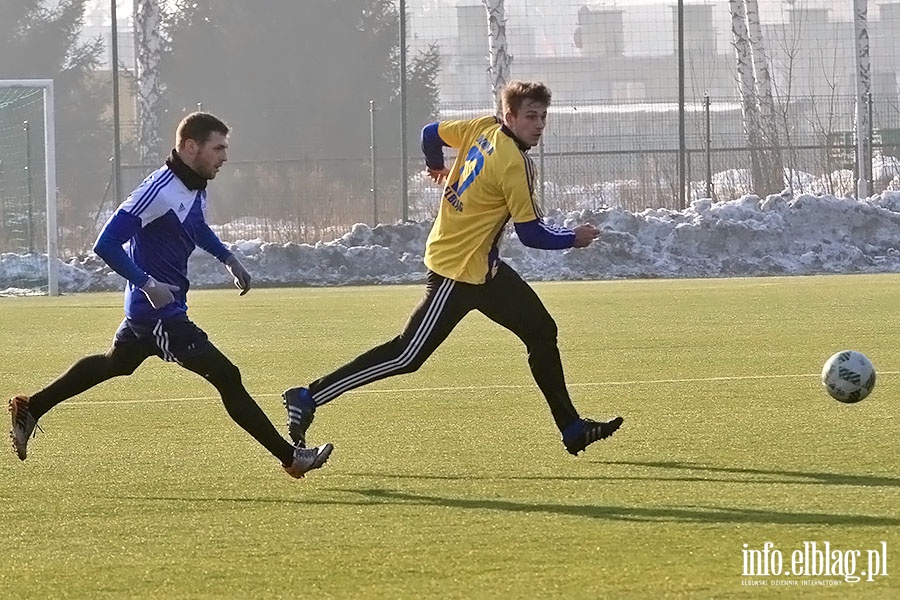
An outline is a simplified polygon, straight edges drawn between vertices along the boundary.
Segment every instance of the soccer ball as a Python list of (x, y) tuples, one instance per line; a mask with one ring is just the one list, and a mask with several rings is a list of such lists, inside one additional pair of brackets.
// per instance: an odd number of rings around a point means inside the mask
[(876, 380), (876, 372), (870, 360), (862, 353), (851, 350), (844, 350), (833, 355), (825, 362), (822, 372), (822, 382), (828, 394), (837, 401), (844, 403), (856, 403), (866, 398), (873, 390)]

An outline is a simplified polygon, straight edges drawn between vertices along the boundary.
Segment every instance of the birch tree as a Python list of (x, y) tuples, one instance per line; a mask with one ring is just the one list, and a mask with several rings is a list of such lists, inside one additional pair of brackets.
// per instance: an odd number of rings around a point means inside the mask
[(867, 0), (854, 0), (854, 16), (856, 51), (856, 125), (858, 178), (857, 189), (857, 198), (867, 197), (870, 192), (872, 165), (870, 130), (870, 121), (868, 107), (871, 90), (869, 40), (867, 25)]
[(729, 8), (731, 16), (732, 32), (732, 42), (735, 49), (744, 129), (748, 137), (751, 157), (751, 170), (752, 186), (754, 190), (761, 185), (763, 180), (760, 156), (760, 145), (761, 135), (759, 121), (759, 116), (753, 72), (752, 54), (746, 17), (745, 5), (743, 0), (729, 0)]
[(489, 71), (491, 80), (493, 101), (496, 114), (500, 115), (502, 110), (500, 93), (510, 78), (512, 57), (508, 52), (508, 44), (506, 34), (506, 17), (504, 0), (482, 0), (487, 12), (489, 32), (489, 42), (490, 64)]
[(136, 81), (137, 108), (139, 129), (137, 142), (140, 159), (143, 166), (158, 163), (162, 149), (162, 143), (160, 135), (160, 123), (162, 90), (160, 78), (161, 41), (161, 16), (158, 0), (134, 0), (133, 9), (136, 59), (137, 64)]
[(757, 0), (744, 0), (755, 84), (756, 96), (759, 104), (760, 128), (760, 142), (765, 145), (760, 150), (762, 161), (762, 179), (759, 183), (765, 193), (775, 193), (781, 191), (783, 184), (783, 166), (773, 93), (773, 87), (769, 69), (769, 58), (764, 44)]

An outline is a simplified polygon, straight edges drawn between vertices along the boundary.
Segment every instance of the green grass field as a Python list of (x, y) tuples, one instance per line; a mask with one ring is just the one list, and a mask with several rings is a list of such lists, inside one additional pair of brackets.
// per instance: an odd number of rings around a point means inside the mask
[[(740, 279), (535, 284), (558, 324), (563, 358), (575, 403), (587, 417), (625, 416), (624, 427), (576, 459), (566, 453), (532, 378), (519, 340), (478, 314), (471, 314), (420, 371), (354, 391), (320, 410), (311, 432), (313, 442), (333, 441), (336, 449), (327, 467), (297, 482), (227, 417), (211, 385), (179, 367), (151, 358), (131, 377), (110, 381), (58, 407), (43, 418), (28, 461), (20, 463), (9, 448), (0, 457), (0, 598), (695, 598), (767, 597), (900, 598), (900, 480), (897, 437), (900, 412), (900, 275)], [(280, 429), (285, 426), (280, 391), (311, 380), (398, 332), (423, 291), (421, 286), (255, 290), (241, 299), (234, 290), (192, 292), (191, 316), (241, 369), (246, 385)], [(122, 315), (120, 294), (83, 294), (66, 298), (0, 298), (0, 394), (35, 392), (82, 355), (105, 350)], [(888, 549), (886, 575), (850, 584), (841, 577), (743, 577), (743, 551), (773, 543), (789, 572), (792, 554), (806, 542), (827, 543), (846, 557), (861, 550), (855, 573), (867, 570), (867, 550)], [(858, 405), (842, 405), (825, 396), (818, 375), (827, 356), (846, 347), (866, 352), (880, 372), (873, 396)]]

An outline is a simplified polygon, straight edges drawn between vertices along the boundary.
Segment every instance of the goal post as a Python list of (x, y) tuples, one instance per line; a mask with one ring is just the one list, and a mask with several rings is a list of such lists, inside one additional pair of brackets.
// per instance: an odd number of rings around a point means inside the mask
[[(53, 79), (24, 79), (19, 80), (0, 80), (0, 220), (0, 228), (3, 234), (0, 238), (0, 279), (0, 293), (7, 287), (22, 293), (46, 291), (49, 296), (59, 295), (59, 276), (54, 89)], [(45, 239), (40, 252), (46, 252), (46, 264), (36, 250), (34, 242), (39, 239), (34, 222), (35, 214), (33, 181), (36, 175), (32, 159), (34, 154), (40, 154), (42, 165), (39, 174), (43, 180)], [(42, 152), (34, 153), (33, 142), (43, 146)], [(33, 135), (36, 124), (43, 135)]]

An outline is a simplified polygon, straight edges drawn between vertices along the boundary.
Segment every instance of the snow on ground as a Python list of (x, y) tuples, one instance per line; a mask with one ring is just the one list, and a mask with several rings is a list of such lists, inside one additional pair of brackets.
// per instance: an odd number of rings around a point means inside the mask
[[(700, 198), (685, 210), (650, 209), (635, 213), (616, 208), (549, 214), (546, 221), (568, 226), (589, 221), (603, 230), (601, 238), (587, 249), (546, 252), (522, 246), (509, 226), (501, 245), (501, 255), (528, 280), (558, 280), (796, 275), (823, 273), (855, 273), (900, 272), (900, 192), (886, 191), (861, 201), (825, 195), (773, 195), (763, 199), (750, 195), (722, 203)], [(424, 278), (423, 251), (431, 222), (370, 226), (356, 224), (350, 232), (331, 242), (314, 244), (274, 244), (256, 239), (229, 244), (254, 277), (255, 285), (295, 285), (318, 286), (421, 282)], [(60, 291), (67, 292), (120, 289), (124, 281), (95, 256), (66, 258), (60, 265)], [(0, 257), (0, 289), (23, 288), (45, 279), (46, 258), (3, 253)], [(223, 266), (200, 250), (191, 257), (190, 274), (194, 288), (231, 285)]]

